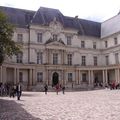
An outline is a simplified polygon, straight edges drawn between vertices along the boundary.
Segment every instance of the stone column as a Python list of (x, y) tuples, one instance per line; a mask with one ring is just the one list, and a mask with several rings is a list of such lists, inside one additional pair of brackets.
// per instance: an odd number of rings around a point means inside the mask
[(108, 84), (108, 77), (107, 70), (105, 70), (105, 82), (107, 86)]
[(103, 69), (103, 86), (105, 86), (105, 71)]
[(32, 78), (33, 74), (32, 76), (32, 69), (29, 69), (29, 73), (30, 71), (29, 76), (29, 85), (32, 85), (32, 80), (33, 82)]
[(79, 69), (79, 79), (78, 84), (81, 84), (81, 71)]
[(1, 66), (0, 69), (1, 67), (0, 72), (0, 82), (4, 82), (3, 81), (2, 75), (3, 77), (2, 68), (2, 64)]
[(37, 70), (33, 69), (33, 85), (37, 84), (36, 83), (36, 71)]
[(115, 69), (115, 83), (118, 83), (118, 71), (119, 70)]
[(16, 68), (14, 68), (14, 83), (16, 86), (17, 82), (17, 74), (16, 76), (17, 72), (16, 74)]
[(93, 86), (94, 81), (93, 83), (94, 80), (94, 77), (93, 70), (91, 70), (91, 85)]
[(17, 76), (15, 77), (17, 78), (16, 81), (17, 85), (19, 82), (19, 68), (17, 68), (16, 71)]
[(88, 70), (88, 83), (90, 86), (91, 82), (91, 73), (90, 75), (91, 71), (89, 70)]
[(119, 79), (120, 76), (120, 72), (118, 67), (118, 83), (120, 83), (120, 77)]

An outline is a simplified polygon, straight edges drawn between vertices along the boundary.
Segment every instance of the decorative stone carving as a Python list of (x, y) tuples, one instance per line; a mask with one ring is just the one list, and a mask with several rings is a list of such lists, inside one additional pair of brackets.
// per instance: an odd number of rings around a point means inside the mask
[(53, 34), (59, 34), (60, 33), (62, 29), (62, 24), (61, 26), (60, 22), (57, 21), (55, 16), (53, 20), (49, 25), (50, 29)]

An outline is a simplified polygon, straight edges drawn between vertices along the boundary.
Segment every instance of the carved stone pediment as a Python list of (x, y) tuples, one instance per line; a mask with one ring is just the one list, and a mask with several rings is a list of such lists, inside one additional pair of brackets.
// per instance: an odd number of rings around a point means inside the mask
[(47, 41), (46, 42), (45, 44), (54, 45), (60, 45), (58, 46), (62, 45), (62, 46), (66, 44), (60, 39), (58, 40), (57, 41), (51, 38)]

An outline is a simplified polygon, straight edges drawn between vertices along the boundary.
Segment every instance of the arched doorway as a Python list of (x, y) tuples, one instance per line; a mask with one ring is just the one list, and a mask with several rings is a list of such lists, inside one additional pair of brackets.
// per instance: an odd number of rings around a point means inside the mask
[(59, 76), (57, 72), (54, 72), (52, 78), (52, 86), (54, 86), (58, 84), (59, 82)]

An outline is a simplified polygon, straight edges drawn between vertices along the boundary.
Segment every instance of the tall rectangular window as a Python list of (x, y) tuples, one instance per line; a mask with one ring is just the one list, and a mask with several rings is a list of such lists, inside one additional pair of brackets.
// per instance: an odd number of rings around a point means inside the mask
[(81, 48), (85, 48), (85, 41), (81, 41)]
[(106, 60), (106, 65), (109, 65), (109, 56), (107, 56), (109, 55), (105, 56)]
[(21, 42), (19, 43), (23, 42), (23, 34), (17, 34), (17, 42)]
[(53, 62), (54, 66), (56, 64), (58, 64), (58, 54), (57, 53), (53, 53)]
[(96, 42), (93, 42), (93, 48), (96, 49)]
[(95, 56), (93, 57), (94, 61), (94, 66), (97, 66), (97, 56)]
[(68, 73), (68, 82), (72, 82), (73, 77), (72, 74), (73, 73)]
[(67, 45), (71, 45), (71, 36), (67, 36)]
[(85, 66), (86, 64), (86, 56), (82, 56), (82, 66)]
[(82, 82), (87, 82), (87, 77), (86, 73), (83, 73), (82, 76)]
[(43, 53), (42, 52), (38, 52), (37, 55), (37, 64), (43, 64)]
[(114, 45), (117, 45), (118, 44), (118, 40), (116, 36), (114, 39)]
[(20, 52), (18, 54), (17, 52), (16, 59), (17, 64), (18, 63), (22, 63), (23, 61), (23, 54), (24, 53)]
[(37, 33), (37, 41), (38, 43), (42, 43), (42, 33)]
[(57, 41), (57, 35), (55, 34), (53, 34), (53, 40)]
[(72, 65), (72, 54), (68, 54), (67, 57), (68, 65)]
[(105, 42), (105, 48), (109, 47), (108, 46), (108, 42), (106, 40)]
[(37, 72), (37, 82), (43, 82), (43, 73), (41, 72)]
[(23, 73), (21, 72), (19, 72), (19, 82), (23, 82)]
[(119, 64), (119, 56), (118, 55), (120, 54), (116, 53), (115, 54), (115, 60), (116, 64)]

